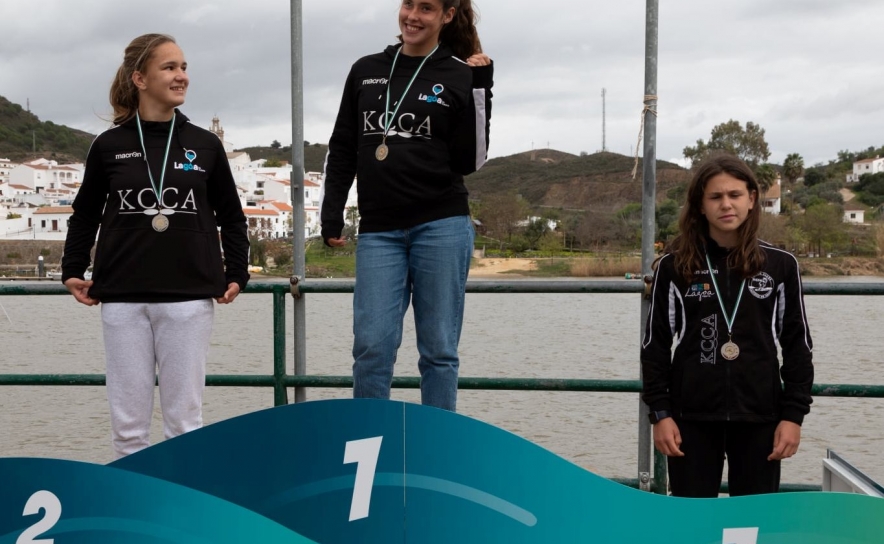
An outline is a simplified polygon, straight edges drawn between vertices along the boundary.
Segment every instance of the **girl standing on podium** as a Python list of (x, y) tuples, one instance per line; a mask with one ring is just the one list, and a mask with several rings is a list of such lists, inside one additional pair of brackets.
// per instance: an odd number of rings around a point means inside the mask
[[(686, 497), (718, 497), (724, 461), (728, 462), (730, 496), (777, 492), (779, 488), (781, 460), (793, 456), (799, 448), (802, 421), (810, 409), (813, 377), (812, 344), (806, 318), (798, 263), (794, 256), (757, 239), (761, 209), (758, 184), (751, 169), (735, 156), (719, 155), (705, 159), (693, 176), (679, 222), (680, 233), (656, 264), (651, 303), (641, 350), (643, 378), (642, 400), (649, 406), (655, 447), (667, 456), (672, 495)], [(777, 347), (782, 349), (782, 366), (778, 358)]]

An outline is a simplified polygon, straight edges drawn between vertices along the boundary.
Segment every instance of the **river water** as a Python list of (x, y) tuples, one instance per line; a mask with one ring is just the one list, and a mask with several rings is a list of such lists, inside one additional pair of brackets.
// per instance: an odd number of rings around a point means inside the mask
[[(640, 300), (637, 294), (468, 294), (461, 349), (461, 376), (611, 379), (639, 379)], [(490, 391), (466, 391), (459, 392), (459, 412), (514, 432), (602, 476), (636, 478), (638, 394), (613, 393)], [(107, 406), (104, 387), (14, 387), (0, 387), (0, 456), (45, 456), (102, 463), (112, 460)], [(0, 373), (104, 373), (104, 363), (99, 308), (80, 306), (69, 296), (4, 296), (0, 298)], [(815, 347), (816, 383), (881, 384), (882, 341), (878, 327), (884, 325), (884, 296), (807, 296), (806, 305)], [(880, 462), (884, 439), (884, 399), (817, 398), (803, 427), (800, 452), (783, 464), (783, 482), (820, 484), (826, 447), (833, 449), (880, 482), (884, 482), (884, 465)], [(270, 374), (272, 370), (272, 295), (241, 295), (233, 305), (216, 307), (216, 322), (210, 351), (209, 374)], [(351, 294), (312, 294), (307, 301), (307, 361), (309, 374), (350, 375)], [(209, 387), (204, 398), (204, 420), (208, 424), (272, 405), (272, 389)], [(417, 376), (417, 356), (410, 313), (395, 375)], [(308, 400), (350, 397), (349, 389), (308, 389)], [(418, 390), (393, 390), (393, 399), (419, 402)], [(152, 439), (162, 440), (161, 420), (157, 407)], [(877, 278), (853, 278), (835, 281), (881, 281)], [(292, 346), (291, 329), (286, 346)], [(288, 329), (292, 328), (289, 304)]]

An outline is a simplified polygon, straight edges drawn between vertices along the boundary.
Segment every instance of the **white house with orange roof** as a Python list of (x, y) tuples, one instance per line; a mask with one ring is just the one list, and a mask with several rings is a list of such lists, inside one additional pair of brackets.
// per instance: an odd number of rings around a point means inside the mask
[(263, 209), (255, 207), (245, 207), (243, 211), (247, 219), (249, 236), (260, 239), (279, 238), (286, 236), (287, 226), (282, 220), (282, 216), (276, 208), (268, 209)]
[(44, 206), (36, 209), (33, 213), (33, 226), (35, 234), (35, 238), (47, 240), (64, 240), (66, 236), (68, 228), (67, 223), (73, 212), (72, 206)]
[(37, 191), (31, 187), (10, 182), (8, 185), (11, 197), (14, 199), (23, 200), (19, 197), (23, 197), (31, 195), (36, 195)]
[(256, 208), (263, 210), (270, 210), (278, 212), (278, 223), (283, 228), (274, 230), (273, 235), (274, 238), (285, 237), (291, 236), (293, 221), (293, 209), (291, 205), (285, 202), (279, 201), (266, 200), (257, 203)]
[(59, 165), (54, 161), (47, 161), (43, 158), (36, 161), (22, 164), (11, 170), (9, 180), (11, 184), (26, 186), (32, 188), (38, 193), (42, 192), (47, 189), (55, 189), (60, 188), (62, 184), (81, 183), (82, 179), (82, 170), (75, 165)]
[(263, 200), (290, 202), (291, 200), (291, 186), (289, 178), (273, 177), (268, 177), (263, 189)]
[(884, 159), (877, 156), (874, 158), (864, 159), (853, 163), (853, 169), (852, 173), (846, 175), (846, 181), (849, 183), (854, 183), (859, 182), (860, 177), (865, 174), (874, 174), (884, 172)]

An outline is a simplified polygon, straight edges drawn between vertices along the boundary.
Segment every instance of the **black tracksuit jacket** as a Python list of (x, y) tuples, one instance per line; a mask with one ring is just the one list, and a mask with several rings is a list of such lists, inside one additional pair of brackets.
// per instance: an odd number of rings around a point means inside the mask
[[(813, 378), (812, 343), (806, 318), (798, 264), (793, 255), (761, 242), (765, 258), (763, 270), (746, 282), (733, 326), (733, 340), (740, 348), (739, 358), (730, 361), (721, 356), (720, 347), (729, 340), (727, 326), (708, 268), (695, 272), (693, 281), (687, 282), (674, 268), (674, 255), (668, 254), (660, 258), (653, 285), (652, 298), (641, 350), (643, 377), (642, 400), (654, 411), (668, 410), (677, 418), (702, 421), (768, 422), (785, 420), (800, 424), (810, 408)], [(715, 277), (728, 313), (732, 314), (739, 292), (740, 274), (726, 267), (727, 252), (709, 238), (707, 248)], [(781, 346), (783, 363), (780, 367), (777, 350)], [(675, 340), (677, 344), (673, 354), (671, 348)]]

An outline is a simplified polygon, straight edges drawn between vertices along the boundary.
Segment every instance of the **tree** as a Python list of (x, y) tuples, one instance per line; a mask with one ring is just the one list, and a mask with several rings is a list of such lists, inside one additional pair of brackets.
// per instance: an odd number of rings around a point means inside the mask
[(281, 147), (281, 143), (277, 140), (273, 140), (273, 141), (270, 146), (270, 147), (274, 149), (278, 149)]
[(791, 187), (804, 173), (804, 165), (803, 158), (798, 153), (790, 153), (786, 158), (783, 164), (783, 175)]
[(656, 240), (663, 241), (667, 241), (678, 233), (679, 205), (675, 200), (667, 199), (655, 208), (656, 234)]
[(755, 170), (755, 175), (761, 189), (762, 194), (758, 196), (759, 200), (764, 194), (766, 194), (776, 181), (778, 174), (776, 169), (770, 163), (766, 163), (758, 166)]
[(806, 172), (804, 182), (805, 186), (810, 187), (817, 184), (825, 182), (827, 178), (820, 169), (814, 168)]
[(711, 154), (718, 152), (728, 153), (737, 156), (754, 169), (760, 164), (768, 160), (770, 153), (768, 145), (764, 137), (765, 130), (753, 122), (747, 122), (745, 130), (737, 120), (729, 120), (728, 122), (720, 124), (713, 128), (708, 143), (700, 139), (694, 147), (685, 147), (683, 153), (686, 159), (690, 160), (693, 165), (698, 165)]
[(540, 217), (536, 217), (529, 221), (528, 224), (524, 231), (524, 235), (528, 243), (529, 249), (538, 249), (538, 245), (541, 239), (550, 231), (547, 219)]
[(500, 249), (504, 249), (504, 242), (511, 239), (517, 228), (517, 223), (529, 215), (529, 207), (527, 202), (518, 195), (513, 193), (497, 193), (483, 198), (481, 205), (481, 214), (479, 218), (489, 231), (500, 243)]
[(830, 248), (846, 238), (846, 228), (842, 220), (843, 214), (840, 206), (822, 203), (808, 205), (801, 226), (808, 239), (811, 248), (818, 254), (823, 254), (823, 247)]
[(614, 213), (614, 223), (616, 230), (618, 239), (630, 247), (639, 247), (642, 233), (642, 205), (639, 203), (630, 203)]

